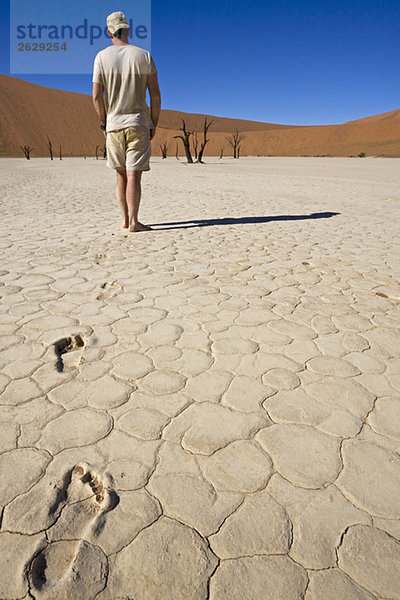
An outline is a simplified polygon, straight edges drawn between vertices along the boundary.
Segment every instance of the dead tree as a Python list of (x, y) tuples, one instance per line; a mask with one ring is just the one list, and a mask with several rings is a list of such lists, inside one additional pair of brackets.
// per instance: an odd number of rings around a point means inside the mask
[(174, 136), (174, 138), (178, 138), (182, 140), (184, 146), (187, 162), (188, 163), (193, 163), (193, 161), (190, 149), (190, 136), (194, 133), (186, 130), (186, 125), (184, 119), (181, 119), (182, 123), (182, 127), (179, 129), (183, 132), (182, 133), (181, 135)]
[(241, 143), (245, 137), (240, 135), (239, 131), (236, 129), (231, 135), (231, 137), (227, 137), (226, 139), (233, 149), (233, 157), (234, 159), (239, 158), (240, 154), (240, 149)]
[(180, 159), (178, 153), (178, 143), (176, 143), (176, 153), (175, 155), (177, 160), (179, 161)]
[(49, 155), (51, 159), (52, 161), (53, 159), (53, 152), (52, 145), (51, 141), (47, 135), (48, 145)]
[(213, 120), (209, 121), (208, 123), (207, 118), (205, 118), (203, 125), (203, 139), (198, 156), (197, 162), (199, 163), (203, 163), (202, 157), (207, 143), (208, 143), (209, 139), (207, 139), (207, 136), (208, 130), (213, 122)]
[(105, 145), (102, 151), (103, 151), (103, 159), (106, 159), (107, 157), (107, 150), (106, 145)]
[(33, 150), (33, 148), (29, 146), (23, 145), (25, 146), (20, 146), (27, 160), (30, 160), (30, 154)]
[(59, 159), (62, 160), (62, 147), (60, 144), (59, 153)]
[(166, 159), (167, 157), (167, 151), (168, 147), (167, 142), (163, 142), (159, 144), (161, 151), (162, 155), (162, 159)]
[(220, 150), (220, 154), (219, 159), (222, 159), (223, 157), (224, 150), (222, 147)]
[(198, 158), (198, 132), (196, 131), (194, 132), (193, 133), (193, 144), (194, 156), (196, 162)]
[(95, 155), (97, 161), (98, 159), (98, 151), (99, 147), (97, 144), (96, 146)]

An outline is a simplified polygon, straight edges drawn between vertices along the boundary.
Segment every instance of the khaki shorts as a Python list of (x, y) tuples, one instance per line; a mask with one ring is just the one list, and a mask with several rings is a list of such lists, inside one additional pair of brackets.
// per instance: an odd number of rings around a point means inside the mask
[(114, 169), (122, 170), (145, 171), (151, 170), (149, 164), (151, 153), (150, 130), (144, 127), (136, 126), (113, 131), (107, 132), (106, 144), (107, 152), (107, 166)]

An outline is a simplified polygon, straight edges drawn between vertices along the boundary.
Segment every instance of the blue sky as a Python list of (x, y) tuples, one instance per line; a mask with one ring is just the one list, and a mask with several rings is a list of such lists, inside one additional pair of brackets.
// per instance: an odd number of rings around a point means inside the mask
[[(158, 69), (164, 108), (287, 124), (333, 124), (400, 108), (400, 78), (398, 64), (400, 52), (400, 0), (274, 0), (254, 1), (249, 4), (235, 0), (213, 0), (172, 2), (168, 0), (152, 0), (151, 51)], [(91, 76), (85, 75), (17, 75), (28, 81), (51, 87), (91, 94)], [(0, 28), (0, 73), (9, 74), (9, 1), (0, 0), (1, 15)], [(134, 2), (124, 1), (118, 3), (101, 0), (106, 10), (122, 10), (135, 21)], [(36, 0), (35, 6), (44, 6), (43, 0)]]

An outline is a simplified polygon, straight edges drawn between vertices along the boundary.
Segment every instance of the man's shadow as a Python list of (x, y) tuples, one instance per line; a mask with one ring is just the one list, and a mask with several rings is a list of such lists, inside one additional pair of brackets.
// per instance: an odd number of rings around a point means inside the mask
[(320, 213), (312, 213), (308, 215), (284, 215), (270, 216), (248, 217), (231, 218), (231, 217), (215, 219), (192, 220), (175, 222), (171, 222), (155, 223), (150, 225), (158, 230), (167, 229), (180, 229), (226, 225), (249, 224), (266, 223), (274, 221), (293, 221), (313, 219), (323, 219), (332, 217), (341, 214), (336, 212), (322, 212)]

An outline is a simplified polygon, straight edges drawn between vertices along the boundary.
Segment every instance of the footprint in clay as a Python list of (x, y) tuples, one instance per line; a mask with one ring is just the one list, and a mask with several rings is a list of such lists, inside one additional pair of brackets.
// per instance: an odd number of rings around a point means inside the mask
[(116, 296), (121, 289), (121, 287), (116, 280), (111, 282), (106, 282), (101, 285), (101, 289), (105, 291), (100, 293), (97, 297), (98, 300), (106, 301), (110, 300)]
[(107, 558), (100, 548), (89, 543), (85, 538), (95, 535), (101, 530), (103, 521), (102, 516), (116, 505), (117, 496), (109, 489), (110, 481), (107, 475), (101, 478), (85, 463), (80, 463), (72, 470), (70, 480), (59, 517), (54, 525), (47, 530), (48, 545), (37, 554), (31, 562), (28, 573), (31, 594), (35, 600), (91, 600), (105, 587), (108, 570)]
[[(78, 366), (81, 360), (82, 354), (85, 344), (83, 337), (79, 334), (73, 334), (72, 336), (60, 339), (54, 343), (54, 350), (57, 358), (56, 367), (58, 372), (63, 372), (67, 366), (67, 370), (73, 370)], [(73, 352), (74, 354), (72, 359), (65, 356), (66, 354)]]

